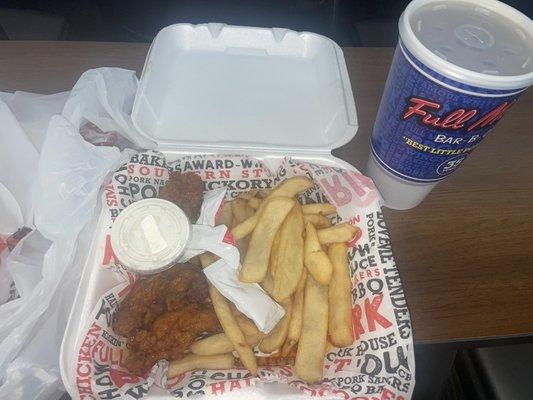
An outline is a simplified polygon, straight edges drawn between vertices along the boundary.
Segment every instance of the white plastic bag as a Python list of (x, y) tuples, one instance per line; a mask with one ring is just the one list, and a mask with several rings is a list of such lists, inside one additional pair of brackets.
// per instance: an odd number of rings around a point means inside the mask
[(138, 84), (138, 80), (134, 71), (116, 68), (99, 68), (87, 71), (83, 74), (73, 88), (63, 110), (63, 115), (79, 130), (85, 121), (91, 122), (104, 132), (115, 131), (131, 142), (144, 149), (151, 149), (155, 148), (155, 143), (138, 135), (130, 134), (135, 130), (130, 116)]
[[(3, 244), (0, 248), (0, 304), (5, 303), (11, 296), (12, 283), (12, 279), (7, 269), (7, 260), (8, 252), (6, 240), (24, 226), (29, 226), (32, 222), (32, 190), (38, 159), (38, 152), (28, 138), (8, 106), (0, 100), (0, 117), (2, 121), (0, 125), (0, 239)], [(8, 100), (14, 97), (13, 94)]]
[(38, 152), (40, 152), (45, 137), (44, 133), (51, 117), (56, 114), (60, 114), (69, 95), (69, 92), (62, 92), (50, 95), (46, 95), (17, 91), (9, 96), (6, 100), (7, 105)]
[(16, 298), (19, 294), (7, 269), (7, 262), (8, 250), (6, 240), (20, 229), (24, 227), (33, 226), (32, 192), (35, 179), (37, 175), (37, 167), (38, 157), (48, 122), (52, 115), (60, 113), (69, 92), (50, 95), (40, 95), (24, 92), (14, 93), (1, 93), (0, 114), (3, 123), (0, 127), (0, 305), (11, 299)]
[(137, 84), (134, 72), (112, 68), (87, 71), (79, 80), (66, 102), (61, 115), (49, 116), (61, 106), (66, 95), (58, 94), (51, 97), (28, 94), (2, 94), (1, 98), (10, 105), (0, 102), (0, 117), (4, 122), (0, 128), (0, 227), (8, 232), (21, 223), (35, 229), (16, 245), (10, 253), (3, 251), (5, 269), (14, 282), (20, 297), (0, 305), (0, 399), (40, 399), (59, 398), (62, 392), (62, 384), (58, 364), (60, 345), (92, 232), (98, 210), (97, 195), (106, 176), (131, 155), (131, 151), (120, 152), (116, 147), (95, 146), (84, 140), (79, 131), (83, 124), (90, 121), (103, 131), (114, 130), (127, 137), (132, 125), (128, 116)]
[[(32, 186), (35, 176), (34, 172), (37, 166), (38, 156), (38, 152), (22, 129), (19, 123), (9, 108), (4, 102), (0, 101), (0, 114), (2, 122), (0, 126), (0, 181), (2, 184), (4, 195), (1, 197), (5, 200), (16, 201), (19, 208), (15, 210), (12, 203), (7, 207), (7, 211), (13, 216), (16, 214), (23, 219), (20, 222), (27, 224), (31, 223), (32, 209), (31, 201), (32, 193)], [(5, 234), (14, 232), (6, 232), (0, 221), (0, 233)], [(2, 214), (4, 214), (4, 207), (2, 207)], [(2, 206), (6, 203), (0, 203)]]

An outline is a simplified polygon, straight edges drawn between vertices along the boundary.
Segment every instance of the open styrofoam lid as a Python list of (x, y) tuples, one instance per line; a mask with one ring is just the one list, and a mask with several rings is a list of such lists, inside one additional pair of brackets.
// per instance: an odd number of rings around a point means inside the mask
[(153, 42), (145, 64), (132, 112), (133, 123), (140, 134), (156, 142), (159, 148), (216, 148), (309, 151), (329, 151), (350, 141), (357, 131), (357, 119), (352, 91), (342, 51), (333, 41), (322, 36), (310, 33), (299, 33), (283, 29), (250, 28), (212, 24), (198, 25), (178, 24), (162, 29)]

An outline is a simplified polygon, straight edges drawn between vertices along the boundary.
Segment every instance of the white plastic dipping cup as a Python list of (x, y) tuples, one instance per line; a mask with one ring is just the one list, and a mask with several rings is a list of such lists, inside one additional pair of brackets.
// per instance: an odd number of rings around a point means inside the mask
[(150, 274), (162, 271), (172, 266), (184, 252), (191, 237), (191, 225), (185, 213), (176, 205), (166, 200), (154, 198), (139, 200), (125, 208), (114, 221), (111, 232), (111, 243), (115, 256), (124, 267), (136, 273), (143, 274)]
[(434, 187), (456, 169), (518, 98), (533, 82), (533, 21), (518, 11), (496, 0), (414, 0), (408, 6), (399, 19), (399, 39), (372, 134), (371, 151), (366, 172), (374, 181), (384, 199), (384, 206), (395, 209), (407, 209), (417, 206)]

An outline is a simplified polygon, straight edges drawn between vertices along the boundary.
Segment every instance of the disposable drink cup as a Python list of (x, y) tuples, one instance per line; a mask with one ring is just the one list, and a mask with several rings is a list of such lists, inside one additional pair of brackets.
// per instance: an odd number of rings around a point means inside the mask
[(519, 97), (533, 82), (533, 21), (518, 11), (496, 0), (413, 0), (405, 10), (399, 20), (400, 35), (373, 130), (367, 172), (381, 192), (386, 207), (397, 209), (408, 209), (417, 206), (439, 182), (455, 171), (507, 111), (515, 104)]

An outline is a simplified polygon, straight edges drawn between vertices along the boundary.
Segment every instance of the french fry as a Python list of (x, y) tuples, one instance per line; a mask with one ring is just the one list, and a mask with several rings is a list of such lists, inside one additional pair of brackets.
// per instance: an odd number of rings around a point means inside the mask
[(259, 209), (255, 214), (244, 221), (238, 224), (231, 229), (232, 234), (235, 240), (238, 240), (243, 238), (250, 234), (254, 229), (258, 221), (258, 217)]
[(251, 336), (255, 335), (260, 332), (254, 322), (243, 314), (239, 312), (237, 313), (239, 314), (234, 315), (237, 323), (239, 327), (245, 336)]
[(326, 348), (325, 352), (326, 354), (334, 349), (336, 347), (328, 340), (326, 343)]
[(291, 317), (288, 331), (287, 338), (281, 352), (282, 356), (288, 356), (300, 338), (303, 320), (303, 312), (304, 296), (305, 284), (307, 276), (307, 271), (304, 269), (293, 297), (293, 306), (291, 312)]
[(299, 193), (306, 190), (314, 184), (309, 178), (302, 176), (295, 176), (284, 181), (274, 189), (269, 192), (267, 191), (259, 191), (259, 197), (266, 196), (257, 210), (256, 214), (239, 224), (232, 233), (236, 240), (247, 235), (252, 232), (258, 220), (259, 215), (268, 202), (267, 199), (270, 200), (277, 197), (293, 197)]
[(347, 246), (343, 243), (334, 243), (329, 246), (328, 254), (333, 266), (333, 272), (329, 287), (329, 320), (328, 331), (330, 340), (336, 347), (346, 347), (351, 345), (354, 341), (352, 326), (353, 328), (352, 317), (351, 288), (347, 250)]
[(266, 275), (262, 282), (261, 283), (262, 288), (272, 297), (272, 295), (274, 287), (274, 282), (270, 274), (266, 274)]
[[(275, 277), (279, 260), (279, 256), (278, 258), (280, 247), (280, 235), (281, 227), (276, 234), (271, 248), (271, 252), (269, 262), (269, 274), (274, 280), (274, 276)], [(273, 288), (273, 280), (272, 282), (272, 290)], [(270, 292), (268, 293), (272, 296)], [(293, 209), (296, 208), (295, 206)]]
[(306, 223), (305, 228), (306, 228), (306, 232), (304, 248), (304, 264), (308, 271), (318, 283), (325, 285), (329, 284), (332, 275), (333, 267), (331, 262), (327, 255), (322, 249), (321, 245), (318, 238), (317, 232), (313, 224), (309, 223)]
[(205, 268), (212, 264), (213, 263), (219, 258), (213, 254), (209, 252), (206, 252), (199, 255), (200, 262), (203, 268)]
[(241, 330), (245, 336), (252, 336), (260, 333), (259, 329), (256, 327), (255, 323), (244, 314), (238, 310), (236, 306), (233, 303), (229, 302), (230, 308), (235, 319)]
[(236, 246), (239, 251), (241, 263), (243, 261), (249, 245), (249, 237), (245, 237), (236, 241)]
[(251, 335), (245, 335), (245, 339), (248, 345), (252, 347), (252, 348), (259, 344), (261, 340), (265, 337), (265, 334), (262, 332), (258, 332), (258, 333)]
[(308, 384), (314, 384), (321, 383), (323, 379), (323, 368), (327, 337), (328, 327), (328, 287), (320, 284), (311, 276), (308, 276), (306, 280), (303, 314), (303, 324), (295, 362), (295, 371), (298, 376)]
[(256, 197), (252, 197), (248, 202), (248, 206), (254, 210), (257, 210), (262, 202), (262, 199)]
[(294, 206), (296, 202), (293, 198), (285, 197), (275, 197), (267, 202), (266, 206), (261, 212), (256, 226), (252, 234), (246, 255), (240, 271), (239, 278), (242, 282), (261, 282), (264, 278), (267, 272), (271, 248), (276, 233), (278, 229), (287, 215)]
[(282, 347), (280, 352), (283, 357), (287, 357), (295, 347), (296, 343), (292, 341), (287, 338), (285, 342)]
[(257, 193), (257, 197), (261, 199), (264, 199), (268, 197), (271, 192), (271, 189), (262, 189), (264, 190), (259, 190)]
[[(295, 291), (301, 276), (303, 270), (304, 256), (304, 237), (303, 239), (304, 228), (303, 217), (300, 205), (298, 203), (289, 213), (284, 221), (277, 234), (278, 243), (277, 253), (272, 251), (271, 256), (271, 267), (275, 264), (275, 270), (273, 276), (274, 285), (272, 293), (272, 297), (279, 302), (290, 297)], [(276, 261), (272, 262), (273, 257)]]
[(231, 206), (233, 215), (237, 224), (243, 222), (254, 214), (254, 211), (248, 206), (247, 201), (241, 198), (237, 198), (231, 202)]
[(332, 224), (330, 220), (330, 219), (320, 214), (304, 214), (303, 218), (305, 223), (309, 222), (313, 224), (317, 229), (327, 228), (333, 225)]
[(170, 362), (168, 372), (168, 377), (172, 378), (182, 373), (189, 371), (201, 369), (230, 369), (234, 367), (235, 361), (233, 356), (230, 352), (229, 354), (223, 354), (207, 356), (192, 354), (187, 355), (179, 360), (174, 360)]
[(304, 214), (316, 214), (327, 215), (331, 214), (336, 213), (336, 208), (332, 205), (329, 203), (316, 203), (312, 204), (307, 204), (302, 206), (302, 210)]
[(250, 200), (250, 199), (255, 197), (259, 190), (253, 189), (247, 192), (241, 193), (240, 193), (237, 198), (240, 198), (246, 200)]
[(231, 204), (230, 202), (225, 202), (224, 201), (222, 210), (217, 222), (217, 225), (227, 225), (225, 226), (229, 229), (233, 228), (232, 227), (233, 216)]
[(242, 363), (249, 371), (252, 375), (256, 375), (257, 371), (257, 365), (254, 353), (250, 346), (246, 342), (245, 337), (239, 326), (235, 320), (227, 300), (214, 286), (210, 285), (209, 287), (209, 291), (215, 312), (224, 331), (224, 332), (233, 345), (236, 352), (237, 352)]
[[(240, 197), (238, 197), (230, 203), (232, 206), (232, 211), (234, 218), (233, 222), (234, 226), (244, 221), (250, 217), (254, 214), (254, 210), (248, 207), (247, 201)], [(249, 237), (244, 237), (236, 240), (236, 246), (239, 250), (241, 259), (241, 262), (244, 258), (245, 253), (246, 254), (249, 242)]]
[(232, 232), (233, 237), (237, 240), (246, 236), (253, 231), (258, 222), (259, 216), (268, 203), (275, 198), (280, 197), (293, 197), (299, 193), (306, 190), (311, 187), (312, 187), (313, 183), (309, 178), (302, 176), (295, 176), (284, 181), (269, 193), (265, 200), (261, 204), (254, 215), (244, 221), (233, 227)]
[(291, 317), (292, 303), (290, 298), (282, 304), (285, 310), (285, 314), (272, 330), (263, 338), (259, 344), (259, 350), (264, 353), (270, 353), (281, 348), (287, 336), (290, 321)]
[[(213, 355), (229, 353), (234, 350), (234, 346), (228, 338), (225, 333), (219, 333), (194, 342), (191, 346), (192, 353), (198, 355)], [(250, 335), (245, 335), (245, 340), (248, 345), (253, 348), (264, 338), (265, 334), (261, 332)]]
[(319, 241), (323, 244), (338, 243), (344, 243), (349, 241), (352, 239), (359, 228), (353, 226), (346, 222), (335, 225), (331, 227), (318, 230), (318, 237)]
[(308, 189), (313, 186), (312, 180), (304, 176), (295, 176), (285, 180), (281, 183), (274, 189), (271, 192), (268, 196), (268, 198), (277, 197), (293, 197), (302, 192)]
[(219, 333), (194, 342), (190, 347), (193, 354), (206, 356), (211, 355), (230, 353), (235, 349), (232, 343), (224, 333)]
[[(285, 357), (294, 358), (296, 357), (297, 349), (297, 347), (293, 347), (292, 349), (285, 354), (284, 353), (280, 353), (281, 357)], [(292, 365), (294, 365), (293, 363)]]
[(267, 197), (261, 203), (256, 213), (233, 228), (231, 231), (235, 240), (241, 239), (252, 232), (257, 224), (260, 215), (268, 203), (273, 199), (279, 197), (294, 197), (299, 193), (310, 188), (313, 184), (312, 180), (303, 176), (295, 176), (284, 181), (274, 189), (268, 193)]

